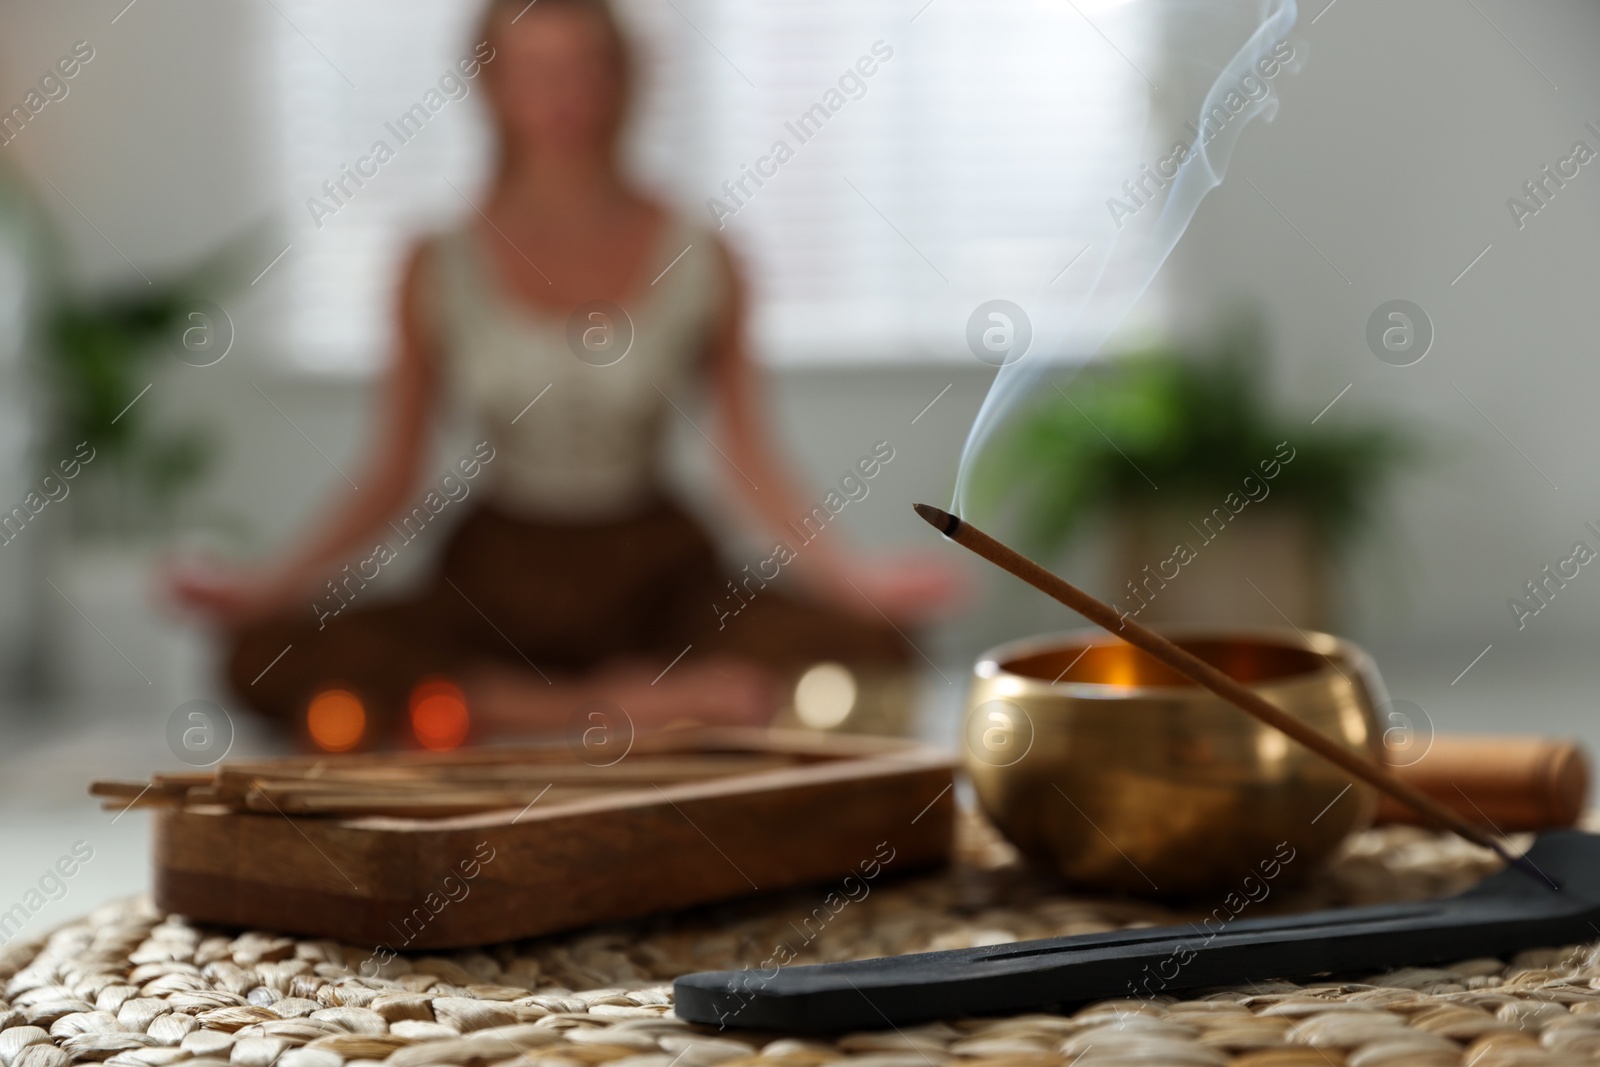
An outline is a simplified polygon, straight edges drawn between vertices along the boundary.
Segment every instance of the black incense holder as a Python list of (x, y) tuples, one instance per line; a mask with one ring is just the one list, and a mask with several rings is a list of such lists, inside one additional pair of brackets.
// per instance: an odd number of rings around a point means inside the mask
[(1600, 836), (1573, 830), (1542, 834), (1525, 858), (1562, 888), (1554, 890), (1514, 869), (1501, 870), (1465, 893), (1437, 901), (1328, 910), (1283, 917), (1238, 920), (1209, 930), (1199, 926), (1152, 928), (812, 966), (691, 974), (675, 982), (675, 1012), (685, 1020), (715, 1026), (817, 1034), (889, 1028), (939, 1019), (1057, 1009), (1101, 999), (1148, 997), (1191, 989), (1340, 972), (1367, 972), (1481, 956), (1502, 957), (1528, 948), (1586, 942), (1600, 937)]

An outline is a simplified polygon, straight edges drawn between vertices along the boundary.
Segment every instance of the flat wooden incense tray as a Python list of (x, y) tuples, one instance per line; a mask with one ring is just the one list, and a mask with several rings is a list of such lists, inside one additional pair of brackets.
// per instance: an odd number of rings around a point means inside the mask
[(741, 729), (696, 729), (639, 737), (626, 758), (608, 766), (589, 766), (565, 745), (423, 753), (306, 757), (223, 764), (209, 772), (155, 775), (149, 783), (99, 782), (90, 789), (112, 809), (154, 807), (154, 898), (158, 907), (203, 923), (332, 938), (394, 952), (498, 942), (849, 876), (892, 851), (896, 873), (949, 862), (954, 812), (952, 759), (942, 751), (898, 740)]

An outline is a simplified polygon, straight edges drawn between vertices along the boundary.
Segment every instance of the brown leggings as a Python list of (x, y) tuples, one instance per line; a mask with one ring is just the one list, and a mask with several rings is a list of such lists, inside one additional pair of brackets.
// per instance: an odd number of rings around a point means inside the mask
[[(743, 600), (735, 599), (711, 538), (696, 520), (671, 503), (661, 503), (639, 517), (601, 524), (566, 525), (532, 522), (479, 506), (453, 532), (434, 574), (424, 588), (403, 600), (363, 604), (374, 593), (347, 579), (348, 606), (327, 617), (309, 605), (304, 614), (257, 623), (234, 635), (227, 659), (228, 680), (245, 705), (298, 727), (312, 694), (333, 684), (353, 691), (364, 701), (380, 736), (398, 729), (414, 684), (431, 675), (460, 677), (465, 670), (494, 663), (539, 672), (550, 678), (580, 675), (608, 663), (629, 660), (667, 665), (688, 648), (685, 658), (737, 658), (790, 675), (827, 660), (885, 670), (907, 666), (912, 650), (893, 627), (778, 592), (776, 583), (763, 584), (754, 566), (738, 575)], [(341, 603), (327, 593), (322, 612)]]

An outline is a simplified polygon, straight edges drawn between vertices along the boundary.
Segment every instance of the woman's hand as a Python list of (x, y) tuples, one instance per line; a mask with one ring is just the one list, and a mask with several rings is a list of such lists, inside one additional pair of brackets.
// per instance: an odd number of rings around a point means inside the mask
[(272, 567), (245, 569), (200, 559), (181, 560), (166, 567), (165, 583), (173, 599), (218, 624), (235, 628), (279, 613), (305, 611), (308, 618), (337, 565), (373, 543), (372, 537), (401, 507), (421, 474), (435, 416), (439, 361), (433, 324), (426, 318), (429, 273), (425, 267), (426, 245), (421, 243), (412, 251), (404, 272), (400, 344), (393, 367), (386, 378), (376, 420), (379, 430), (358, 489), (340, 494), (322, 526), (286, 556), (287, 562)]
[(919, 554), (868, 563), (854, 560), (828, 560), (816, 575), (825, 593), (838, 604), (856, 614), (878, 621), (885, 615), (893, 622), (922, 623), (947, 613), (967, 596), (969, 584), (962, 572), (944, 558)]
[(201, 560), (186, 560), (170, 564), (165, 570), (165, 584), (174, 601), (221, 625), (234, 628), (291, 609), (298, 600), (310, 605), (314, 580), (287, 569), (249, 570)]

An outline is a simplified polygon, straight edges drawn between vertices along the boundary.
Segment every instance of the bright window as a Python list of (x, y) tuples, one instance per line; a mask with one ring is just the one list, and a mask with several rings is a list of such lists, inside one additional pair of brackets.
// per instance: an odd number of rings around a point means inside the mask
[[(757, 347), (771, 362), (850, 362), (921, 358), (969, 358), (962, 341), (967, 315), (983, 299), (1015, 299), (1034, 317), (1036, 338), (1066, 338), (1076, 325), (1065, 320), (1093, 272), (1063, 270), (1089, 241), (1085, 219), (1099, 220), (1145, 130), (1146, 86), (1136, 68), (1151, 62), (1155, 36), (1132, 4), (1061, 0), (753, 0), (626, 0), (619, 7), (639, 41), (644, 76), (629, 153), (647, 182), (708, 222), (716, 215), (751, 276)], [(412, 238), (472, 213), (463, 197), (479, 197), (489, 151), (475, 86), (467, 100), (450, 102), (403, 146), (389, 129), (471, 50), (477, 6), (444, 0), (274, 0), (285, 201), (293, 223), (283, 269), (291, 353), (310, 369), (357, 371), (372, 366), (390, 341), (390, 311), (400, 253)], [(395, 156), (336, 206), (322, 187), (358, 165), (380, 139), (395, 147)], [(759, 187), (745, 168), (766, 172)]]

